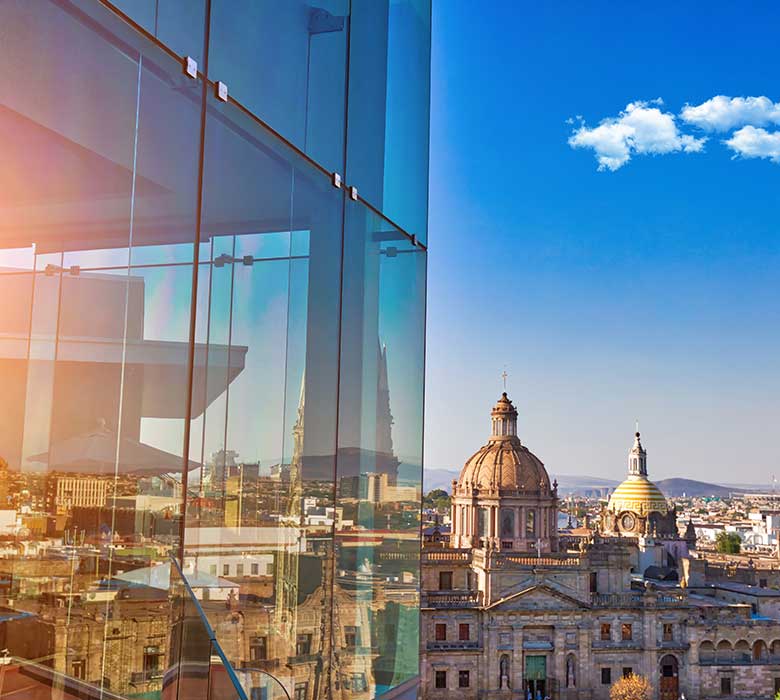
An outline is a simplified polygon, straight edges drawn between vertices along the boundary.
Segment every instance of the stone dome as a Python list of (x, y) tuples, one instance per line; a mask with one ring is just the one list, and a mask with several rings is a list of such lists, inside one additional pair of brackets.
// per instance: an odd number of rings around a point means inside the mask
[(467, 460), (460, 474), (457, 484), (458, 491), (485, 490), (509, 490), (524, 493), (549, 493), (551, 489), (549, 477), (541, 460), (523, 445), (517, 435), (517, 411), (505, 391), (491, 411), (492, 425), (492, 434), (486, 444)]

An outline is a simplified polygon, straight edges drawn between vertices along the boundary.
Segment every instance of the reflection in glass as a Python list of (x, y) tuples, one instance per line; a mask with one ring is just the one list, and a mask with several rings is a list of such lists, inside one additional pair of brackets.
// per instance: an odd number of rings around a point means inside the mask
[(357, 184), (361, 197), (425, 243), (427, 239), (431, 7), (431, 0), (353, 0), (351, 6), (347, 152), (346, 175), (348, 182)]
[(209, 100), (206, 127), (202, 237), (211, 239), (211, 251), (200, 259), (198, 303), (196, 337), (205, 341), (203, 373), (196, 372), (193, 397), (216, 395), (214, 401), (192, 407), (194, 449), (202, 466), (190, 472), (183, 571), (186, 580), (212, 580), (212, 584), (204, 593), (202, 607), (228, 660), (253, 693), (265, 674), (275, 677), (291, 696), (305, 683), (309, 698), (321, 697), (327, 686), (331, 657), (332, 530), (336, 516), (333, 487), (337, 392), (340, 261), (343, 192), (332, 187), (327, 177), (281, 146), (272, 134), (236, 107)]
[(361, 695), (354, 687), (365, 688), (370, 698), (417, 675), (418, 643), (420, 497), (422, 470), (422, 391), (423, 357), (420, 351), (424, 329), (425, 253), (380, 217), (359, 205), (347, 202), (342, 310), (341, 381), (339, 396), (339, 438), (336, 480), (341, 521), (336, 527), (334, 597), (334, 645), (333, 694), (345, 698)]
[(206, 0), (110, 0), (113, 5), (144, 29), (181, 56), (192, 56), (200, 65), (204, 62), (204, 35), (206, 19)]
[(228, 81), (231, 95), (284, 137), (327, 169), (343, 172), (345, 113), (345, 95), (349, 0), (286, 0), (280, 4), (277, 0), (212, 0), (209, 69), (211, 79)]
[(0, 107), (0, 178), (4, 195), (0, 201), (0, 290), (11, 303), (0, 306), (0, 369), (6, 398), (0, 408), (0, 520), (5, 550), (0, 561), (0, 579), (8, 612), (0, 624), (7, 655), (0, 695), (18, 694), (23, 687), (47, 697), (57, 689), (66, 697), (103, 692), (104, 697), (160, 697), (168, 664), (171, 609), (164, 561), (179, 549), (188, 371), (193, 245), (196, 230), (197, 152), (202, 84), (182, 78), (180, 63), (144, 40), (99, 3), (34, 0), (0, 4), (3, 55), (16, 62), (0, 71), (3, 103)]
[[(184, 75), (181, 61), (122, 19), (115, 6), (176, 53), (203, 57), (204, 1), (7, 0), (0, 7), (0, 297), (0, 511), (0, 639), (7, 650), (0, 675), (0, 696), (179, 699), (184, 698), (373, 698), (417, 675), (423, 344), (425, 252), (385, 220), (332, 185), (328, 176), (236, 104), (211, 99), (212, 87)], [(212, 0), (212, 65), (236, 73), (230, 91), (278, 130), (328, 168), (343, 168), (348, 5), (344, 0), (286, 4), (255, 2), (243, 17), (233, 3)], [(280, 41), (290, 48), (278, 77), (256, 69)], [(252, 25), (251, 16), (274, 21)]]

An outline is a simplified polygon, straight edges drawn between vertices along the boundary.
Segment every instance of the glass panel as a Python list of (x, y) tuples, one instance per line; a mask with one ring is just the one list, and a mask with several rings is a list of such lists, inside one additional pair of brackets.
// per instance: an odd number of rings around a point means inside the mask
[(184, 574), (193, 586), (203, 588), (202, 607), (233, 670), (238, 673), (250, 697), (262, 697), (270, 674), (292, 695), (304, 676), (313, 698), (323, 696), (329, 667), (334, 498), (335, 444), (339, 337), (338, 333), (343, 192), (237, 106), (210, 99), (207, 112), (202, 235), (211, 250), (201, 260), (199, 277), (209, 291), (198, 296), (196, 339), (205, 344), (205, 353), (196, 352), (193, 416), (193, 455), (202, 455), (203, 467), (189, 480)]
[(226, 82), (232, 97), (327, 169), (343, 173), (345, 112), (345, 89), (349, 0), (287, 0), (281, 3), (276, 0), (212, 0), (210, 37), (209, 78)]
[(337, 487), (341, 518), (336, 529), (336, 575), (334, 583), (334, 652), (339, 664), (333, 669), (334, 697), (348, 698), (361, 696), (364, 685), (372, 698), (418, 675), (419, 530), (421, 501), (423, 348), (425, 305), (425, 252), (361, 204), (348, 202), (345, 237)]
[(206, 15), (206, 0), (110, 0), (114, 6), (180, 56), (190, 56), (196, 60), (201, 68), (204, 58), (204, 39)]
[(427, 236), (430, 76), (431, 0), (353, 0), (350, 29), (349, 104), (347, 146), (347, 183), (358, 185), (360, 196), (425, 243)]
[(192, 268), (195, 237), (202, 85), (183, 76), (180, 63), (150, 43), (100, 3), (57, 0), (27, 0), (0, 4), (0, 152), (0, 288), (7, 303), (0, 306), (0, 372), (7, 397), (0, 408), (0, 527), (16, 541), (0, 565), (12, 616), (2, 616), (0, 634), (11, 660), (4, 668), (3, 692), (20, 691), (25, 677), (42, 697), (161, 697), (170, 640), (166, 555), (179, 549), (190, 339)]

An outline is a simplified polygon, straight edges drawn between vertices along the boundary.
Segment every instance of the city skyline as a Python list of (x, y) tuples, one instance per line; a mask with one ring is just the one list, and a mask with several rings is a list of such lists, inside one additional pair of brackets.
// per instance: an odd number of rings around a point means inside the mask
[[(429, 267), (425, 468), (458, 470), (485, 436), (484, 413), (502, 389), (501, 372), (508, 371), (507, 391), (518, 407), (520, 439), (543, 456), (550, 473), (621, 478), (636, 419), (640, 421), (654, 478), (683, 477), (712, 482), (768, 483), (780, 469), (770, 438), (780, 413), (779, 329), (780, 241), (777, 224), (780, 166), (769, 157), (746, 157), (727, 144), (745, 124), (775, 135), (777, 93), (771, 77), (777, 66), (772, 27), (777, 26), (778, 8), (763, 3), (737, 16), (725, 5), (710, 6), (705, 17), (698, 8), (666, 5), (645, 10), (596, 14), (575, 6), (529, 6), (495, 2), (486, 13), (462, 2), (433, 5), (430, 239), (435, 245)], [(578, 129), (622, 125), (628, 104), (645, 111), (653, 125), (677, 130), (628, 148), (626, 161), (615, 169), (598, 169), (599, 142), (580, 149), (569, 143)], [(756, 100), (724, 104), (711, 102), (718, 95)], [(711, 123), (701, 121), (708, 105)]]

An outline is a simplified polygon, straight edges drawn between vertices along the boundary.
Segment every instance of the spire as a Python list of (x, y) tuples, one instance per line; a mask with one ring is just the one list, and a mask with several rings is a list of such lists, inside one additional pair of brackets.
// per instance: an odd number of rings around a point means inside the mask
[(394, 421), (391, 410), (389, 390), (389, 381), (387, 348), (377, 337), (378, 347), (377, 387), (376, 440), (376, 451), (391, 456), (394, 452), (392, 433)]
[(491, 411), (492, 427), (492, 438), (508, 438), (517, 436), (517, 412), (512, 402), (508, 397), (506, 392), (503, 392), (501, 396)]
[(634, 444), (629, 454), (628, 467), (628, 475), (634, 477), (647, 477), (647, 467), (646, 452), (641, 443), (640, 434), (637, 430), (635, 434)]

